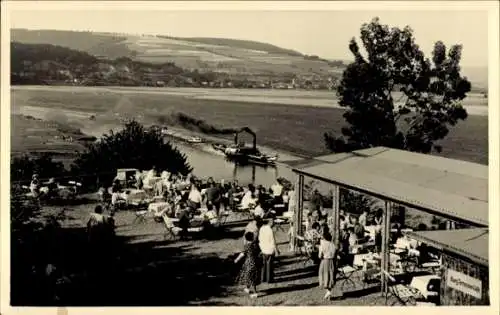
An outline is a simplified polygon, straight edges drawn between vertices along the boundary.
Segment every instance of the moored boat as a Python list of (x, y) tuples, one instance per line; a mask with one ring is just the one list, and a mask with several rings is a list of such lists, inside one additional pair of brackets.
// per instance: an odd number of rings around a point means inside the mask
[(192, 143), (202, 143), (203, 141), (200, 137), (192, 136), (193, 137), (189, 137), (187, 140), (187, 142)]
[(224, 144), (219, 143), (216, 143), (212, 144), (213, 149), (217, 150), (218, 151), (225, 152), (225, 149), (228, 147)]
[(277, 159), (277, 156), (269, 156), (260, 152), (258, 149), (251, 147), (234, 146), (226, 148), (224, 152), (227, 158), (240, 162), (256, 164), (263, 165), (274, 165)]

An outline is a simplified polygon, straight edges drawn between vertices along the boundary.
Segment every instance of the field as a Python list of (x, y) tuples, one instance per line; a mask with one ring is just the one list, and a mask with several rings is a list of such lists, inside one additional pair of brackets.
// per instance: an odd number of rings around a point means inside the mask
[[(341, 128), (344, 124), (342, 109), (325, 106), (305, 106), (300, 104), (314, 104), (320, 102), (332, 102), (322, 93), (306, 93), (301, 99), (296, 91), (263, 91), (261, 96), (253, 95), (259, 91), (251, 91), (239, 94), (235, 91), (217, 90), (213, 91), (203, 90), (191, 93), (189, 89), (130, 89), (120, 88), (116, 89), (102, 88), (14, 87), (11, 94), (11, 107), (13, 112), (40, 110), (47, 112), (56, 111), (67, 118), (72, 117), (72, 121), (83, 125), (82, 131), (97, 134), (108, 131), (110, 126), (117, 123), (115, 113), (125, 116), (136, 117), (145, 123), (158, 123), (159, 117), (168, 117), (177, 112), (182, 112), (220, 127), (237, 127), (248, 126), (257, 132), (258, 144), (303, 155), (318, 155), (328, 153), (323, 143), (323, 133), (329, 131), (339, 134)], [(488, 121), (487, 116), (470, 115), (467, 120), (458, 124), (441, 143), (443, 147), (442, 156), (486, 164), (488, 160)], [(284, 99), (295, 99), (295, 106), (266, 103), (263, 98), (271, 99), (275, 96), (284, 103)], [(83, 118), (87, 115), (96, 115), (96, 122)], [(245, 97), (245, 101), (226, 100), (235, 97)], [(483, 104), (473, 102), (476, 108), (488, 108)], [(13, 127), (12, 140), (19, 132)], [(481, 98), (470, 98), (477, 100)]]
[(216, 38), (172, 38), (160, 36), (134, 35), (65, 31), (12, 29), (11, 34), (12, 41), (30, 44), (52, 44), (86, 52), (93, 55), (111, 58), (128, 57), (141, 61), (156, 63), (174, 62), (178, 66), (189, 69), (194, 68), (200, 68), (235, 73), (254, 73), (268, 74), (299, 73), (303, 74), (337, 72), (338, 68), (329, 66), (327, 62), (319, 60), (306, 60), (300, 53), (269, 44), (251, 41)]
[(37, 119), (28, 115), (27, 116), (19, 115), (11, 115), (11, 125), (13, 131), (11, 135), (11, 156), (19, 156), (28, 153), (48, 153), (57, 161), (61, 161), (67, 165), (76, 156), (75, 153), (84, 150), (84, 144), (77, 139), (83, 135), (73, 126), (65, 124), (62, 118), (55, 115), (48, 120)]

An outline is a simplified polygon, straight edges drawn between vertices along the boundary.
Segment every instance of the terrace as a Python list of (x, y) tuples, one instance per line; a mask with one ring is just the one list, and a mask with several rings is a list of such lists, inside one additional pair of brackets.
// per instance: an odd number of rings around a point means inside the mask
[[(381, 257), (378, 269), (380, 276), (380, 284), (382, 291), (387, 295), (395, 290), (388, 283), (397, 281), (393, 275), (397, 267), (393, 262), (401, 262), (404, 258), (399, 256), (403, 251), (392, 251), (390, 243), (391, 237), (391, 218), (396, 205), (417, 210), (444, 218), (450, 222), (455, 222), (469, 226), (483, 228), (488, 226), (488, 166), (381, 147), (377, 147), (348, 153), (330, 155), (308, 160), (293, 170), (297, 175), (297, 210), (294, 216), (294, 222), (304, 222), (304, 178), (306, 177), (330, 184), (333, 192), (333, 208), (330, 213), (335, 240), (340, 238), (340, 188), (347, 189), (381, 199), (385, 205), (381, 219), (381, 251), (373, 254)], [(411, 237), (422, 240), (433, 240), (431, 246), (446, 251), (453, 247), (455, 252), (460, 251), (461, 255), (474, 255), (470, 245), (459, 245), (443, 241), (455, 234), (460, 235), (465, 230), (449, 231), (445, 234), (441, 231), (432, 231), (427, 238), (421, 234), (409, 232), (404, 238)], [(294, 224), (294, 235), (304, 235), (304, 224)], [(475, 257), (484, 257), (484, 242), (478, 247), (482, 255), (476, 254)], [(299, 249), (299, 241), (294, 245)], [(354, 253), (354, 261), (358, 255)], [(400, 275), (408, 272), (402, 271)], [(404, 222), (398, 222), (404, 226)]]

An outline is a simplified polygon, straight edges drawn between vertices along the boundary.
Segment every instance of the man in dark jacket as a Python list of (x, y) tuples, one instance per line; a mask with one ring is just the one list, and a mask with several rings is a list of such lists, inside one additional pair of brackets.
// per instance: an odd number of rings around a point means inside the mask
[(221, 190), (216, 183), (212, 182), (211, 182), (209, 187), (207, 188), (206, 192), (207, 204), (212, 204), (215, 209), (217, 216), (219, 214), (221, 201), (222, 199)]

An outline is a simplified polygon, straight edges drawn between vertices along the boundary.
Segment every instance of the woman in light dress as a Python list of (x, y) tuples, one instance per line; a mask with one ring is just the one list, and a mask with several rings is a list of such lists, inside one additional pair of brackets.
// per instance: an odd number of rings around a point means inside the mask
[(336, 262), (337, 250), (335, 244), (332, 240), (332, 236), (328, 231), (324, 231), (322, 238), (320, 242), (319, 251), (319, 257), (321, 260), (319, 268), (319, 286), (326, 290), (324, 298), (329, 300), (332, 296), (332, 291), (335, 285), (336, 266)]

